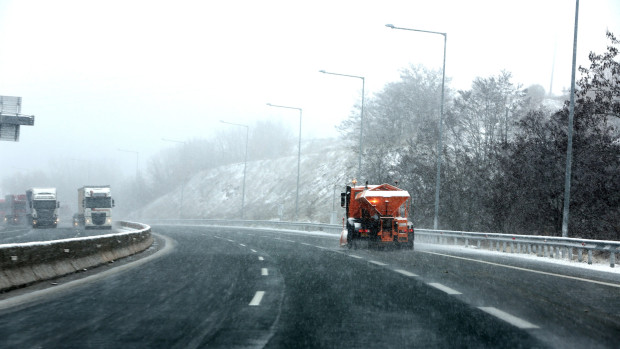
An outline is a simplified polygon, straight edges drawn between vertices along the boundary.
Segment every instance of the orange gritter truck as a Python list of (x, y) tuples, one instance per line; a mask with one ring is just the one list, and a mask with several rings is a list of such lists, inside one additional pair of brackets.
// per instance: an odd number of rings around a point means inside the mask
[(408, 219), (408, 211), (410, 196), (408, 192), (390, 184), (372, 185), (356, 186), (355, 179), (352, 186), (346, 186), (346, 192), (341, 193), (341, 206), (345, 208), (345, 214), (340, 241), (342, 247), (355, 248), (362, 244), (366, 244), (370, 247), (392, 246), (413, 249), (414, 241), (414, 233), (413, 224)]

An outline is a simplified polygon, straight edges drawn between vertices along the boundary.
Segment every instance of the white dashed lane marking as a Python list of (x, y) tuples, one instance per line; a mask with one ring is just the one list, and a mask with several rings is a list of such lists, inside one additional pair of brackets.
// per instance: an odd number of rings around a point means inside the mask
[(249, 304), (251, 306), (256, 306), (260, 305), (260, 303), (265, 293), (264, 291), (257, 291)]
[(519, 328), (524, 329), (535, 329), (539, 327), (527, 321), (512, 315), (493, 307), (480, 307), (478, 308), (490, 314)]
[(462, 293), (446, 286), (439, 283), (429, 283), (427, 284), (438, 289), (448, 294), (453, 295), (458, 295), (462, 294)]
[(256, 250), (252, 249), (250, 250), (254, 253), (258, 252)]
[(266, 268), (261, 268), (261, 275), (263, 276), (267, 276), (268, 274), (268, 269)]
[[(493, 307), (478, 307), (479, 309), (508, 323), (521, 329), (536, 329), (540, 327), (527, 321)], [(428, 285), (438, 289), (450, 295), (461, 295), (462, 293), (449, 287), (439, 283), (427, 283)], [(409, 277), (418, 277), (418, 275), (408, 271), (400, 269), (394, 269), (393, 271)], [(380, 266), (386, 266), (388, 264), (370, 259), (368, 262)], [(351, 254), (346, 254), (350, 257), (359, 259), (363, 259), (363, 257)], [(488, 263), (492, 265), (496, 263)]]
[(238, 244), (241, 246), (246, 247), (246, 245), (242, 244)]
[(259, 256), (258, 259), (259, 261), (263, 261), (265, 259), (261, 256)]
[(402, 274), (406, 276), (413, 277), (417, 277), (418, 275), (405, 270), (399, 269), (395, 269), (394, 271), (398, 273)]
[(382, 262), (371, 260), (369, 260), (370, 263), (380, 266), (385, 266), (389, 264), (387, 264)]

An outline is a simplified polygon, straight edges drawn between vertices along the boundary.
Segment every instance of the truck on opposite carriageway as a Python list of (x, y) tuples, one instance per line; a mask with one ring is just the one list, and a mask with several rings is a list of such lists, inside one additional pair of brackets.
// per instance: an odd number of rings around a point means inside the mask
[(56, 228), (58, 223), (58, 213), (59, 203), (57, 200), (56, 188), (31, 188), (26, 191), (26, 220), (27, 224), (31, 224), (33, 228), (46, 227)]
[(78, 188), (78, 213), (74, 215), (74, 225), (82, 227), (85, 229), (112, 229), (112, 209), (114, 206), (114, 200), (112, 199), (111, 190), (109, 185), (91, 185)]
[(5, 216), (4, 218), (7, 224), (12, 225), (22, 225), (26, 224), (26, 212), (27, 214), (26, 205), (26, 194), (19, 194), (17, 195), (11, 194), (5, 196)]

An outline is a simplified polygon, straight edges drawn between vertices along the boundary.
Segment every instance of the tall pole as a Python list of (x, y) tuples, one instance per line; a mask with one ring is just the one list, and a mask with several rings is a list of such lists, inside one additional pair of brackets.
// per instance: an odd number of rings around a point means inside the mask
[(360, 117), (360, 131), (359, 150), (358, 171), (358, 177), (361, 181), (362, 162), (363, 142), (363, 131), (364, 109), (365, 87), (365, 79), (366, 78), (362, 77), (362, 101)]
[(430, 31), (415, 29), (396, 27), (391, 24), (386, 24), (387, 28), (428, 33), (440, 35), (444, 36), (443, 68), (442, 66), (442, 87), (441, 98), (440, 115), (438, 123), (438, 136), (436, 156), (437, 169), (436, 178), (435, 202), (434, 229), (438, 229), (439, 202), (441, 182), (441, 159), (443, 131), (444, 94), (445, 92), (445, 69), (446, 57), (447, 33)]
[(302, 121), (302, 108), (292, 107), (279, 105), (275, 105), (270, 103), (267, 103), (268, 106), (282, 108), (298, 110), (299, 112), (299, 136), (298, 147), (298, 151), (297, 182), (296, 196), (295, 207), (295, 216), (294, 220), (297, 221), (298, 217), (299, 197), (300, 175), (300, 165), (301, 143)]
[(249, 127), (248, 125), (232, 123), (220, 120), (221, 123), (223, 123), (227, 124), (246, 128), (246, 140), (245, 149), (244, 166), (243, 177), (242, 194), (241, 211), (240, 215), (242, 220), (244, 219), (244, 205), (245, 191), (246, 179), (247, 159), (248, 151), (249, 131)]
[(352, 75), (329, 72), (322, 70), (318, 71), (325, 74), (356, 78), (362, 79), (362, 97), (360, 117), (360, 126), (359, 149), (358, 172), (358, 178), (361, 182), (362, 155), (363, 147), (363, 121), (364, 109), (365, 87), (365, 77), (361, 76)]
[(246, 140), (245, 149), (244, 164), (244, 168), (242, 192), (242, 205), (241, 218), (243, 221), (244, 217), (244, 207), (245, 191), (246, 183), (247, 163), (248, 150), (249, 136), (249, 126), (246, 126)]
[(576, 58), (577, 45), (578, 23), (579, 0), (576, 0), (575, 20), (574, 27), (573, 55), (572, 60), (571, 89), (569, 109), (567, 153), (566, 162), (564, 200), (562, 226), (562, 237), (568, 237), (569, 210), (571, 181), (572, 153), (573, 123), (574, 115), (575, 93)]

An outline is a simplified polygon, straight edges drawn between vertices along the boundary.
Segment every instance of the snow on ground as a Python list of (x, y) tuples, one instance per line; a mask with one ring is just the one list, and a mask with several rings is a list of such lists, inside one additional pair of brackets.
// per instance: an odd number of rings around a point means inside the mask
[(112, 237), (117, 236), (117, 237), (129, 235), (136, 232), (136, 230), (123, 230), (119, 229), (117, 233), (110, 233), (98, 235), (80, 237), (61, 239), (41, 241), (34, 241), (30, 242), (16, 243), (0, 244), (1, 249), (6, 249), (18, 247), (23, 248), (23, 247), (42, 246), (49, 246), (54, 244), (78, 241), (95, 240), (104, 237)]
[(541, 257), (534, 254), (529, 254), (502, 252), (489, 250), (480, 248), (480, 249), (473, 245), (467, 247), (462, 245), (448, 245), (438, 244), (416, 243), (415, 247), (424, 250), (434, 251), (457, 252), (474, 256), (486, 255), (487, 256), (500, 256), (506, 258), (518, 259), (541, 263), (553, 264), (598, 271), (607, 273), (620, 274), (620, 265), (616, 264), (615, 268), (610, 267), (608, 258), (605, 259), (594, 257), (591, 265), (587, 264), (587, 252), (584, 251), (582, 263), (577, 261), (576, 252), (573, 256), (574, 260), (570, 261), (566, 259), (559, 259), (548, 257)]
[[(129, 217), (134, 220), (163, 219), (176, 219), (180, 216), (184, 219), (234, 219), (240, 217), (243, 191), (243, 163), (237, 163), (204, 171), (193, 176), (184, 186), (179, 186)], [(353, 179), (354, 164), (349, 161), (350, 152), (334, 139), (306, 141), (302, 144), (300, 174), (298, 221), (318, 222), (329, 223), (333, 206), (341, 217), (340, 194), (346, 184)], [(282, 220), (294, 220), (297, 189), (297, 154), (280, 158), (251, 161), (247, 162), (244, 209), (244, 219), (279, 220), (279, 208), (283, 211)]]
[[(177, 219), (181, 211), (181, 219), (240, 219), (242, 186), (243, 182), (243, 163), (237, 163), (201, 172), (192, 177), (184, 186), (180, 186), (131, 216), (132, 220), (141, 221), (152, 219)], [(340, 192), (346, 183), (353, 179), (356, 166), (355, 161), (346, 160), (352, 156), (349, 151), (336, 140), (305, 141), (302, 146), (298, 221), (329, 223), (333, 206), (337, 213), (337, 217), (342, 217), (343, 213), (339, 201)], [(294, 220), (297, 167), (297, 155), (275, 159), (248, 161), (246, 179), (244, 219), (259, 220)], [(531, 254), (507, 253), (461, 246), (415, 243), (418, 247), (431, 250), (451, 251), (474, 255), (490, 255), (529, 260), (613, 273), (620, 273), (620, 265), (614, 269), (609, 266), (609, 260), (594, 256), (592, 265), (587, 265), (587, 252), (584, 251), (583, 262), (576, 262), (576, 252), (573, 261), (538, 256)], [(286, 232), (328, 236), (337, 239), (338, 235), (318, 231), (308, 232), (281, 230)], [(283, 210), (283, 217), (277, 215), (281, 206)]]
[[(474, 245), (465, 246), (463, 245), (455, 245), (433, 244), (416, 242), (414, 246), (422, 251), (442, 251), (447, 253), (452, 252), (457, 252), (470, 255), (472, 257), (484, 255), (497, 257), (499, 256), (507, 258), (526, 260), (532, 262), (552, 264), (597, 271), (615, 274), (620, 274), (620, 266), (616, 258), (616, 267), (611, 268), (609, 264), (609, 258), (601, 258), (593, 255), (593, 262), (591, 265), (587, 264), (587, 252), (584, 250), (582, 263), (577, 261), (577, 254), (574, 253), (572, 262), (566, 259), (559, 259), (548, 257), (541, 257), (534, 254), (512, 253), (478, 248)], [(277, 230), (281, 232), (328, 237), (332, 237), (337, 244), (339, 235), (338, 234), (322, 232), (323, 231), (301, 231), (280, 229), (268, 228), (264, 230)], [(250, 229), (258, 229), (256, 228), (247, 228)]]

